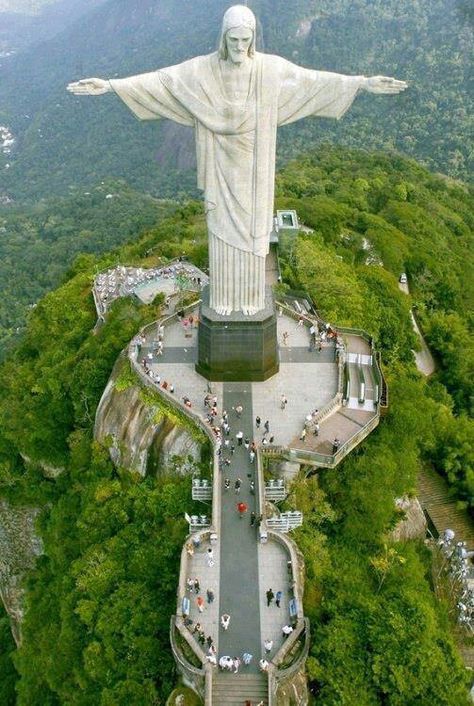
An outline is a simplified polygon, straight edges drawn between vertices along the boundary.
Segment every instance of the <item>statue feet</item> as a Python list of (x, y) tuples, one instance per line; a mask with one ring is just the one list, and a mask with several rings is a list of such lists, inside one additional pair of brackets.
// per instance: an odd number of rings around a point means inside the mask
[(224, 316), (230, 315), (232, 311), (231, 307), (227, 306), (218, 306), (214, 308), (216, 312), (221, 315), (226, 315)]
[(244, 315), (251, 316), (257, 313), (258, 309), (257, 307), (253, 306), (248, 306), (250, 307), (243, 308), (242, 312), (243, 310)]

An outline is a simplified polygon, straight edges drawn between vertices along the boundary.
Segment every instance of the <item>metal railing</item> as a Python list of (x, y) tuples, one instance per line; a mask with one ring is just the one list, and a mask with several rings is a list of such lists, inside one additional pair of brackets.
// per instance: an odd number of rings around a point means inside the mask
[(264, 491), (264, 495), (265, 499), (270, 501), (277, 502), (284, 500), (287, 494), (286, 488), (282, 479), (276, 480), (271, 479), (265, 484)]
[(207, 479), (202, 479), (194, 478), (192, 481), (192, 499), (200, 501), (208, 501), (212, 499), (212, 487)]
[(336, 453), (331, 455), (318, 453), (314, 451), (299, 449), (289, 449), (288, 454), (289, 460), (310, 463), (318, 466), (331, 468), (335, 466), (351, 451), (379, 424), (380, 416), (378, 412), (369, 421), (340, 447)]
[(299, 511), (289, 511), (282, 513), (278, 516), (267, 518), (266, 523), (268, 528), (286, 533), (302, 525), (303, 523), (303, 513)]

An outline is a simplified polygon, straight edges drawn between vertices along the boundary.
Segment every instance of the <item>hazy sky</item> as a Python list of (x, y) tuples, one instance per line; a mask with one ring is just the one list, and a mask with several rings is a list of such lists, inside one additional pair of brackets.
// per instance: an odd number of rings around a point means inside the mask
[(51, 4), (59, 0), (0, 0), (0, 12), (16, 12), (26, 14), (33, 14), (38, 11), (41, 7), (47, 4)]

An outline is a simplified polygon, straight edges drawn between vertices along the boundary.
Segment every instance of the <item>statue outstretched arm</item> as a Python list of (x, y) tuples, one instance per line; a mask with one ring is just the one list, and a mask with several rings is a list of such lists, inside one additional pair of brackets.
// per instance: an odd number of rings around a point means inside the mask
[(89, 78), (85, 79), (82, 79), (76, 82), (69, 83), (67, 86), (67, 90), (74, 95), (101, 95), (110, 92), (113, 90), (108, 80), (97, 78)]
[(395, 79), (390, 77), (380, 76), (371, 77), (365, 78), (365, 82), (361, 86), (362, 89), (370, 93), (379, 94), (397, 94), (405, 90), (409, 85), (404, 81)]

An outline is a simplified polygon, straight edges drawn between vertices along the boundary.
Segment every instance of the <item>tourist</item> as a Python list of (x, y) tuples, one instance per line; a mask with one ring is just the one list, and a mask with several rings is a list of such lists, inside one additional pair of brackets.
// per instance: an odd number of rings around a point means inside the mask
[(285, 395), (283, 394), (281, 396), (280, 403), (280, 407), (283, 411), (285, 409), (288, 401)]
[(233, 659), (229, 656), (222, 656), (219, 660), (219, 665), (221, 669), (223, 669), (232, 670), (233, 666)]
[(194, 590), (194, 579), (188, 578), (186, 584), (187, 582), (187, 589), (189, 592), (193, 592)]
[(214, 666), (218, 665), (217, 664), (217, 659), (216, 655), (212, 654), (207, 654), (206, 657), (207, 662)]
[(235, 411), (237, 418), (241, 418), (243, 410), (243, 406), (239, 403), (235, 408)]
[(293, 628), (291, 625), (287, 624), (283, 626), (282, 631), (283, 635), (285, 639), (293, 632)]
[(288, 332), (284, 332), (283, 335), (283, 344), (286, 346), (288, 344), (288, 340), (289, 336)]
[(250, 440), (247, 436), (244, 441), (244, 445), (246, 450), (249, 450), (250, 444)]
[(340, 442), (338, 438), (336, 437), (333, 442), (333, 454), (335, 454), (338, 450), (340, 446)]
[(268, 671), (269, 663), (265, 658), (261, 658), (259, 662), (259, 667), (262, 672), (264, 672)]
[(214, 565), (214, 555), (212, 547), (209, 547), (207, 550), (207, 564), (210, 568), (211, 567)]
[(313, 432), (314, 436), (319, 436), (320, 426), (318, 422), (315, 422)]
[(266, 434), (267, 433), (269, 433), (269, 420), (266, 420), (264, 426)]
[(245, 666), (248, 666), (251, 662), (253, 658), (252, 654), (248, 653), (249, 652), (244, 652), (242, 656), (242, 661)]
[(272, 602), (274, 599), (274, 594), (271, 588), (269, 588), (266, 592), (267, 607), (269, 607)]
[(230, 486), (230, 479), (228, 478), (226, 478), (224, 482), (224, 485), (225, 491), (229, 490)]
[(243, 442), (243, 433), (242, 431), (238, 431), (235, 436), (239, 446), (241, 446)]
[(208, 636), (206, 641), (209, 649), (210, 650), (213, 645), (213, 638), (210, 636)]
[(237, 674), (241, 663), (241, 660), (237, 657), (233, 659), (234, 674)]
[(230, 615), (226, 614), (223, 614), (221, 617), (221, 625), (224, 630), (227, 630), (229, 626), (230, 620)]
[(243, 503), (244, 502), (241, 502), (237, 503), (237, 510), (239, 514), (239, 517), (242, 518), (245, 514), (246, 513), (248, 508), (247, 504)]
[(275, 602), (277, 607), (280, 608), (280, 604), (283, 596), (283, 594), (281, 590), (278, 590), (275, 597)]
[(255, 526), (256, 514), (253, 510), (250, 515), (250, 526)]
[(230, 446), (230, 451), (231, 455), (233, 455), (235, 451), (235, 446), (232, 442)]
[(304, 442), (306, 437), (306, 428), (303, 428), (303, 429), (300, 435), (299, 439)]
[(196, 600), (196, 603), (199, 611), (201, 614), (204, 610), (204, 599), (201, 597), (203, 596), (198, 596)]
[(249, 457), (250, 463), (254, 463), (255, 459), (255, 452), (252, 450), (250, 450), (249, 453)]
[(255, 495), (255, 482), (252, 480), (251, 479), (249, 486), (250, 493), (253, 495), (254, 493)]
[(257, 430), (258, 429), (259, 429), (261, 424), (261, 420), (260, 416), (257, 416), (255, 422)]
[(273, 647), (273, 641), (268, 639), (264, 641), (264, 645), (265, 651), (267, 654), (270, 653)]
[(187, 553), (191, 558), (194, 554), (194, 548), (191, 542), (187, 542), (186, 545), (186, 551)]
[(200, 584), (198, 578), (195, 578), (193, 583), (194, 587), (194, 590), (197, 595), (200, 591)]
[(238, 494), (240, 493), (242, 482), (240, 478), (237, 478), (234, 485), (235, 493)]
[(207, 597), (207, 601), (210, 605), (214, 600), (215, 596), (213, 590), (208, 588), (206, 592)]

